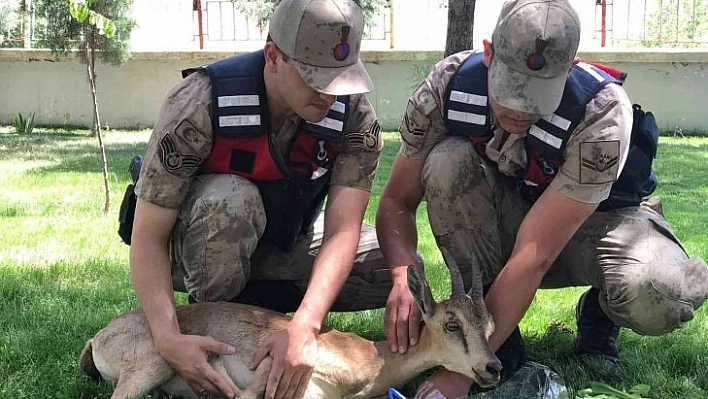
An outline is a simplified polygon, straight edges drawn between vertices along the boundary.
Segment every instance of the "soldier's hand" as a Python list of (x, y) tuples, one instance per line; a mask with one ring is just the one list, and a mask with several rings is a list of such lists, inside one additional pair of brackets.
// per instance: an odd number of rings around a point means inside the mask
[(286, 328), (276, 332), (265, 338), (254, 355), (250, 366), (254, 370), (266, 356), (270, 355), (273, 359), (272, 367), (268, 379), (264, 397), (268, 399), (277, 398), (298, 399), (303, 397), (312, 374), (317, 354), (317, 345), (316, 336), (311, 330), (300, 328), (291, 321)]
[(418, 343), (420, 329), (421, 313), (406, 283), (402, 281), (394, 284), (387, 300), (385, 314), (385, 331), (386, 339), (392, 352), (405, 353), (408, 349), (409, 345), (414, 346)]
[(231, 346), (214, 340), (208, 337), (201, 336), (177, 334), (169, 337), (163, 337), (156, 346), (160, 354), (170, 365), (173, 369), (185, 379), (195, 393), (202, 395), (207, 393), (216, 396), (224, 396), (228, 398), (234, 398), (238, 390), (232, 383), (214, 369), (208, 362), (208, 354), (213, 353), (221, 355), (233, 354), (235, 349)]

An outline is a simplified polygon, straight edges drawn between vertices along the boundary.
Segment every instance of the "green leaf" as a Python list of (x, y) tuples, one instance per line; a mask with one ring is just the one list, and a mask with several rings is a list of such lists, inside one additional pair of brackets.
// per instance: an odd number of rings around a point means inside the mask
[(646, 384), (639, 384), (630, 388), (629, 392), (633, 394), (641, 396), (641, 397), (648, 396), (650, 391), (651, 391), (651, 386)]
[(69, 9), (70, 13), (78, 22), (82, 23), (90, 16), (90, 11), (86, 0), (69, 0)]
[(116, 30), (116, 25), (112, 20), (94, 11), (89, 9), (90, 2), (86, 0), (69, 0), (69, 8), (71, 13), (79, 22), (84, 23), (88, 18), (88, 24), (94, 26), (99, 30), (99, 34), (103, 35), (108, 38), (114, 37)]
[(650, 385), (640, 384), (633, 387), (632, 388), (629, 393), (624, 390), (618, 390), (606, 384), (597, 382), (590, 382), (590, 387), (585, 389), (580, 390), (577, 392), (576, 399), (588, 398), (599, 399), (648, 399), (643, 395), (647, 395), (651, 389)]
[(106, 19), (106, 23), (104, 25), (104, 36), (108, 38), (110, 38), (114, 36), (116, 32), (116, 26), (114, 22), (112, 20)]

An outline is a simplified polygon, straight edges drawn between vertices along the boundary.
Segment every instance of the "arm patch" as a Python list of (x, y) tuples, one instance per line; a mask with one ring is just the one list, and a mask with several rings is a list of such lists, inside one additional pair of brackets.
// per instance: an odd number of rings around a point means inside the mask
[(346, 137), (347, 143), (350, 149), (355, 150), (376, 151), (382, 148), (382, 138), (380, 132), (381, 129), (378, 120), (374, 120), (370, 125), (366, 132), (356, 132), (348, 133)]
[(580, 158), (581, 163), (580, 174), (580, 184), (604, 184), (616, 181), (619, 173), (619, 166), (620, 144), (619, 140), (612, 140), (610, 141), (600, 141), (584, 142), (580, 144)]

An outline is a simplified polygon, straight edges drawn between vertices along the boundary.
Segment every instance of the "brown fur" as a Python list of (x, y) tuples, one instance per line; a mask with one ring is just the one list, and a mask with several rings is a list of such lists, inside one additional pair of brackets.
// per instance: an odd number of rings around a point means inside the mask
[[(314, 361), (314, 369), (306, 394), (307, 399), (327, 399), (342, 398), (359, 399), (384, 397), (390, 387), (400, 387), (409, 379), (430, 368), (440, 365), (473, 378), (482, 386), (490, 386), (498, 383), (501, 364), (489, 347), (487, 339), (493, 330), (493, 322), (489, 316), (482, 297), (458, 296), (436, 303), (421, 273), (411, 266), (408, 271), (409, 287), (421, 311), (424, 323), (418, 344), (412, 347), (404, 354), (391, 353), (386, 342), (372, 342), (352, 333), (346, 333), (331, 329), (318, 335), (318, 353)], [(80, 360), (82, 371), (96, 379), (96, 369), (105, 381), (117, 383), (112, 399), (136, 398), (158, 389), (178, 397), (199, 397), (159, 354), (154, 346), (147, 321), (140, 309), (122, 314), (100, 331), (87, 343)], [(264, 338), (286, 326), (290, 318), (282, 314), (254, 306), (222, 302), (177, 306), (176, 313), (182, 333), (193, 335), (209, 336), (218, 341), (233, 345), (237, 350), (233, 355), (215, 356), (210, 359), (213, 367), (246, 399), (262, 398), (272, 362), (269, 357), (252, 372), (248, 367), (257, 348)]]

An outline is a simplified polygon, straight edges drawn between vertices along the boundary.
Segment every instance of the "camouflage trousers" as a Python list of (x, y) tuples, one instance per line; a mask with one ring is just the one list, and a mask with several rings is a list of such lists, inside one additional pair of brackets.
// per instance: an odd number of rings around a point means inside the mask
[[(672, 331), (694, 317), (694, 311), (708, 298), (708, 267), (702, 259), (689, 257), (661, 213), (658, 198), (637, 206), (593, 213), (579, 229), (562, 251), (545, 276), (541, 288), (555, 288), (575, 286), (593, 286), (600, 290), (600, 305), (607, 315), (617, 324), (644, 335), (658, 335)], [(429, 218), (438, 246), (446, 248), (458, 264), (468, 290), (474, 274), (481, 272), (484, 285), (491, 283), (512, 253), (518, 229), (530, 206), (517, 192), (512, 181), (499, 173), (496, 165), (481, 158), (467, 138), (455, 137), (444, 140), (435, 147), (426, 160), (422, 175), (422, 182), (425, 188)]]
[[(223, 300), (254, 304), (285, 312), (296, 310), (306, 290), (315, 258), (322, 244), (324, 217), (321, 213), (308, 234), (299, 236), (293, 250), (286, 253), (274, 245), (260, 240), (266, 226), (266, 216), (258, 189), (251, 181), (234, 175), (203, 175), (196, 178), (179, 213), (177, 222), (171, 234), (170, 243), (173, 283), (175, 290), (188, 293), (193, 301), (214, 301)], [(391, 288), (390, 271), (379, 248), (375, 230), (372, 226), (362, 225), (361, 234), (353, 269), (332, 309), (336, 311), (362, 310), (383, 307)]]

